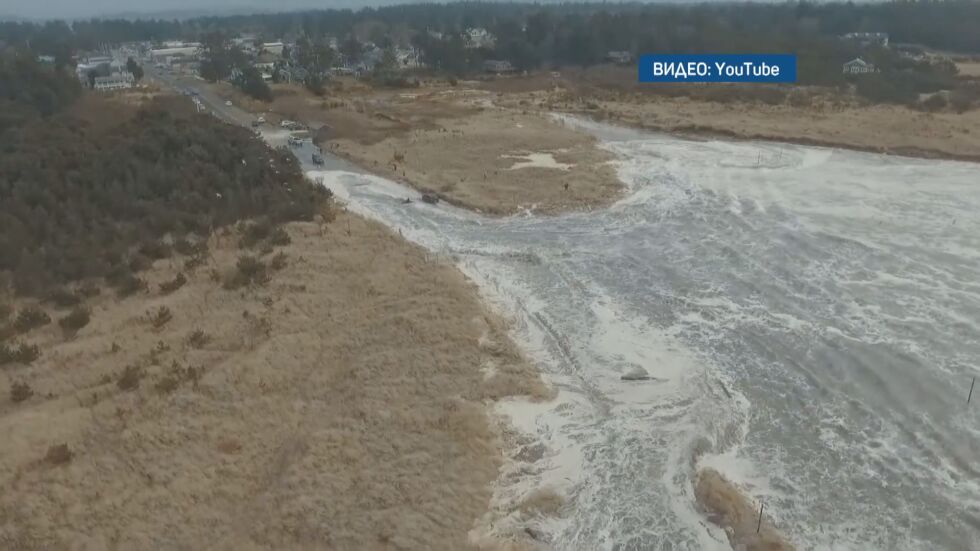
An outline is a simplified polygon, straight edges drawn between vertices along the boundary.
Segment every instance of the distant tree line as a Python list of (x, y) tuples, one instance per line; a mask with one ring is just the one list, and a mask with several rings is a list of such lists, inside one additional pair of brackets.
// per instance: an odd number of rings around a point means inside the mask
[(181, 21), (147, 20), (100, 20), (42, 23), (0, 22), (0, 40), (12, 45), (27, 45), (42, 53), (54, 55), (76, 49), (94, 49), (103, 44), (183, 38), (196, 40), (217, 29), (226, 33), (252, 32), (267, 37), (332, 35), (342, 37), (354, 34), (382, 45), (386, 36), (402, 36), (430, 30), (449, 34), (480, 26), (495, 32), (509, 49), (513, 40), (523, 41), (541, 56), (542, 61), (588, 63), (605, 50), (682, 51), (754, 50), (776, 46), (790, 49), (800, 40), (835, 36), (849, 32), (872, 31), (888, 32), (895, 42), (916, 43), (939, 49), (980, 54), (979, 3), (971, 0), (931, 1), (925, 0), (876, 3), (827, 3), (793, 2), (777, 4), (753, 3), (670, 5), (587, 3), (555, 4), (465, 2), (442, 4), (414, 4), (357, 10), (325, 10), (308, 12), (195, 18)]
[[(297, 160), (286, 150), (271, 150), (262, 140), (245, 129), (227, 125), (210, 116), (197, 113), (187, 98), (161, 97), (138, 109), (93, 96), (86, 100), (85, 117), (67, 105), (45, 119), (27, 120), (0, 133), (0, 281), (6, 280), (18, 294), (43, 297), (69, 283), (102, 279), (118, 287), (132, 286), (137, 272), (149, 266), (151, 260), (169, 255), (170, 243), (204, 238), (214, 229), (246, 218), (261, 217), (271, 224), (312, 218), (329, 194), (305, 180)], [(16, 87), (28, 84), (4, 79), (4, 85)]]
[[(910, 61), (897, 55), (893, 49), (867, 48), (839, 37), (848, 32), (888, 32), (892, 43), (913, 43), (948, 51), (980, 53), (980, 2), (968, 0), (875, 3), (742, 3), (670, 5), (589, 3), (544, 5), (539, 4), (471, 2), (405, 5), (357, 10), (328, 10), (293, 13), (198, 18), (182, 21), (133, 21), (95, 20), (67, 25), (55, 22), (43, 24), (17, 23), (0, 24), (0, 40), (13, 44), (31, 43), (38, 50), (64, 60), (66, 51), (126, 40), (197, 39), (205, 45), (202, 75), (211, 80), (226, 79), (237, 66), (235, 82), (254, 98), (269, 97), (265, 84), (244, 71), (243, 53), (228, 45), (227, 37), (247, 32), (265, 38), (285, 38), (296, 43), (296, 54), (307, 61), (299, 66), (312, 69), (307, 83), (316, 93), (324, 93), (319, 69), (336, 60), (326, 47), (325, 36), (337, 39), (340, 56), (357, 61), (367, 40), (383, 48), (413, 45), (422, 50), (424, 63), (442, 73), (459, 76), (480, 71), (485, 59), (509, 60), (517, 70), (567, 66), (587, 66), (604, 62), (611, 51), (627, 51), (634, 55), (650, 52), (712, 53), (717, 52), (795, 53), (798, 57), (798, 77), (800, 83), (833, 86), (847, 83), (840, 64), (861, 54), (880, 67), (882, 73), (857, 80), (857, 91), (869, 100), (911, 103), (921, 94), (956, 87), (954, 67)], [(462, 32), (472, 28), (484, 28), (495, 36), (494, 44), (469, 48)], [(378, 81), (394, 80), (389, 71), (381, 70)], [(977, 94), (967, 86), (959, 94)]]

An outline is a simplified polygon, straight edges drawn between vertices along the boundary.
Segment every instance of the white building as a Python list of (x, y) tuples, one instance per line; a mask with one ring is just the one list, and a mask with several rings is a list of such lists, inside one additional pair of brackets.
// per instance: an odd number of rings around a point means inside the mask
[(277, 56), (281, 56), (284, 48), (283, 42), (270, 42), (268, 43), (263, 43), (262, 50)]
[(127, 72), (123, 72), (104, 77), (96, 77), (93, 88), (97, 91), (102, 92), (107, 92), (117, 90), (128, 89), (133, 87), (135, 83), (135, 79), (132, 73)]
[(172, 47), (156, 49), (151, 50), (150, 53), (152, 60), (159, 63), (167, 62), (177, 57), (192, 58), (197, 57), (200, 47), (200, 43), (189, 43)]
[(868, 74), (877, 72), (875, 65), (865, 61), (859, 57), (843, 64), (842, 71), (845, 74)]
[(628, 64), (632, 61), (632, 57), (630, 51), (609, 51), (606, 56), (607, 60), (613, 63), (620, 64)]
[(515, 69), (509, 61), (503, 60), (486, 60), (483, 64), (484, 70), (485, 72), (497, 74), (510, 73), (515, 71)]
[(887, 48), (889, 44), (889, 36), (887, 33), (879, 32), (853, 32), (842, 35), (843, 39), (857, 42), (865, 47), (872, 45), (876, 45)]
[(467, 48), (493, 48), (496, 40), (493, 34), (483, 28), (470, 28), (465, 31), (464, 36)]

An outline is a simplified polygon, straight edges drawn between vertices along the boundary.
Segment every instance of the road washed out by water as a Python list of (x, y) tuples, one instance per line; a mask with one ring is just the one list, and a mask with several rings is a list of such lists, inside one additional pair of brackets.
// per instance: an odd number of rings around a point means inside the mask
[(534, 528), (559, 549), (731, 549), (723, 531), (707, 522), (694, 500), (693, 480), (699, 469), (710, 466), (738, 484), (754, 504), (765, 502), (766, 520), (804, 549), (976, 549), (980, 534), (980, 394), (966, 405), (971, 380), (980, 370), (980, 167), (972, 164), (903, 158), (772, 143), (700, 141), (623, 130), (567, 119), (601, 136), (629, 193), (611, 208), (550, 217), (522, 216), (494, 219), (446, 206), (401, 201), (417, 194), (395, 183), (345, 169), (312, 172), (356, 210), (376, 218), (438, 254), (450, 256), (515, 323), (515, 333), (559, 395), (546, 404), (506, 403), (500, 409), (543, 453), (526, 453), (501, 477), (498, 498), (513, 499), (535, 486), (553, 487), (567, 497), (558, 519), (539, 520)]

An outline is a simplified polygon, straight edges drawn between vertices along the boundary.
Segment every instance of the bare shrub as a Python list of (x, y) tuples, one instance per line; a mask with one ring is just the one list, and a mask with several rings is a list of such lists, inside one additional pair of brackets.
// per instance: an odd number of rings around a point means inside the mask
[(67, 308), (75, 306), (81, 303), (84, 298), (67, 288), (61, 287), (54, 290), (48, 295), (47, 300), (53, 303), (58, 307), (63, 308)]
[(89, 309), (82, 306), (77, 306), (66, 316), (58, 320), (58, 324), (66, 335), (73, 335), (79, 330), (87, 325), (90, 321), (91, 317), (91, 313)]
[(93, 283), (89, 282), (82, 285), (78, 287), (77, 292), (81, 297), (86, 298), (92, 298), (99, 295), (101, 292), (100, 288)]
[(240, 244), (242, 247), (251, 248), (267, 238), (272, 232), (274, 228), (273, 224), (266, 218), (262, 218), (254, 222), (241, 225), (241, 235)]
[(68, 445), (63, 443), (58, 445), (50, 446), (45, 456), (45, 461), (53, 465), (61, 465), (69, 463), (73, 459), (74, 455)]
[(151, 365), (159, 365), (160, 361), (160, 357), (166, 352), (170, 351), (170, 346), (161, 340), (156, 345), (149, 353), (149, 361)]
[(141, 253), (135, 253), (129, 256), (127, 267), (133, 272), (138, 272), (146, 270), (152, 267), (152, 259), (149, 257)]
[(146, 317), (147, 321), (156, 329), (160, 329), (172, 320), (172, 311), (166, 306), (161, 306), (155, 310), (148, 311)]
[(201, 329), (197, 329), (188, 334), (187, 341), (188, 345), (196, 349), (201, 349), (209, 342), (211, 337)]
[(255, 257), (248, 255), (240, 256), (236, 264), (236, 269), (230, 276), (225, 278), (223, 284), (224, 288), (231, 290), (244, 286), (254, 284), (263, 284), (267, 282), (268, 278), (266, 266), (262, 261)]
[(16, 382), (11, 385), (10, 392), (11, 402), (18, 403), (28, 400), (34, 393), (30, 386), (26, 383), (22, 382)]
[(117, 297), (124, 298), (139, 292), (145, 292), (148, 287), (147, 282), (131, 273), (129, 273), (121, 277), (116, 286)]
[(207, 244), (204, 240), (192, 242), (186, 238), (179, 238), (174, 243), (173, 248), (178, 253), (185, 256), (195, 256), (203, 254), (207, 252)]
[(116, 382), (117, 386), (120, 390), (127, 391), (133, 390), (139, 387), (140, 382), (144, 375), (143, 371), (140, 367), (133, 365), (128, 365), (122, 372)]
[(196, 368), (192, 366), (185, 367), (174, 360), (167, 374), (154, 385), (156, 390), (164, 395), (174, 391), (184, 382), (190, 382), (196, 387), (199, 380), (204, 371), (200, 368)]
[(0, 344), (0, 365), (12, 363), (19, 363), (27, 365), (36, 360), (40, 355), (40, 348), (36, 345), (31, 345), (24, 343), (14, 346), (9, 346), (5, 344)]
[(145, 257), (156, 260), (172, 257), (173, 250), (171, 246), (162, 240), (158, 240), (144, 243), (139, 247), (139, 253)]
[(287, 255), (280, 251), (271, 260), (269, 265), (272, 270), (279, 271), (285, 268), (288, 264), (287, 259)]
[(178, 273), (174, 279), (160, 284), (160, 290), (162, 294), (170, 294), (181, 288), (181, 287), (187, 283), (187, 279), (183, 273)]
[(159, 380), (154, 386), (156, 391), (162, 394), (168, 394), (174, 392), (179, 386), (179, 380), (172, 375), (168, 374)]
[(30, 306), (19, 311), (14, 322), (14, 327), (21, 333), (25, 333), (48, 324), (52, 321), (50, 317), (46, 312), (35, 306)]
[(284, 228), (278, 227), (272, 231), (267, 240), (269, 244), (276, 246), (283, 246), (291, 244), (291, 238)]

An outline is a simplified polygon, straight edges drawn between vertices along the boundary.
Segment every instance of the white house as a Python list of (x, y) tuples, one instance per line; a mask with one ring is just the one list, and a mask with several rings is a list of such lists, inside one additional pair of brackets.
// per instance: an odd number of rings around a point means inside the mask
[(493, 48), (497, 39), (490, 32), (483, 28), (470, 28), (465, 31), (464, 36), (467, 48)]
[(503, 60), (485, 60), (483, 66), (485, 72), (498, 74), (514, 72), (516, 70), (509, 61)]
[(263, 51), (270, 53), (276, 56), (281, 56), (284, 48), (283, 42), (270, 42), (268, 43), (263, 43), (262, 48)]
[(198, 55), (200, 48), (200, 44), (196, 43), (191, 43), (178, 46), (151, 50), (150, 54), (153, 61), (159, 63), (168, 62), (174, 58), (181, 57), (190, 58), (194, 58)]
[(631, 53), (628, 51), (608, 51), (606, 57), (607, 60), (613, 63), (626, 65), (630, 63), (632, 59)]
[(132, 73), (127, 72), (123, 72), (104, 77), (95, 77), (94, 88), (96, 91), (103, 92), (132, 88), (135, 83), (135, 79)]
[(877, 72), (875, 65), (865, 61), (859, 57), (843, 64), (842, 71), (845, 74), (868, 74)]

